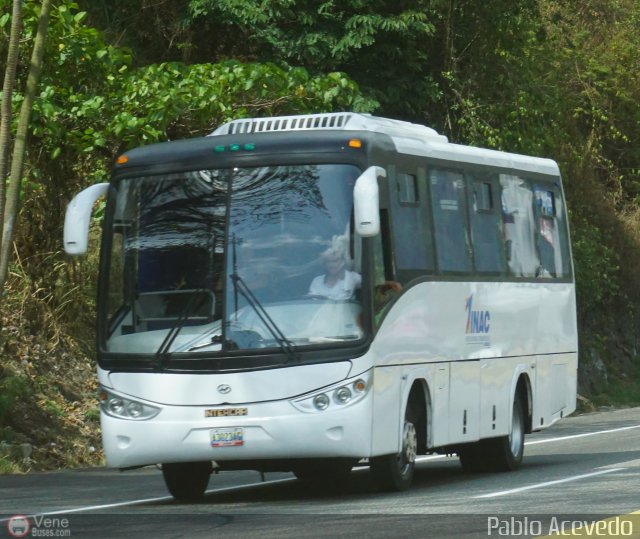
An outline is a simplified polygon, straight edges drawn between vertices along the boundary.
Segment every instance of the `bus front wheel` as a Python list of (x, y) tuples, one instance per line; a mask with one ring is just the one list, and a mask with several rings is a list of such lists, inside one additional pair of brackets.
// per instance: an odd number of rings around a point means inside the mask
[(172, 496), (178, 500), (183, 501), (196, 501), (203, 498), (205, 492), (208, 485), (210, 475), (212, 471), (212, 465), (210, 461), (204, 462), (166, 463), (162, 465), (163, 476), (167, 487)]
[(373, 480), (377, 487), (382, 490), (393, 491), (399, 491), (406, 490), (411, 484), (414, 473), (418, 442), (416, 426), (417, 422), (417, 415), (409, 402), (404, 420), (402, 438), (402, 445), (400, 453), (371, 458), (370, 469)]

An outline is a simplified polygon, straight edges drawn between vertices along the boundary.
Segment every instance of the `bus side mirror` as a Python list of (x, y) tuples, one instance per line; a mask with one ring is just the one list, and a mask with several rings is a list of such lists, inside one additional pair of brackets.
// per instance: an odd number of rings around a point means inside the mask
[(97, 199), (106, 194), (109, 186), (109, 183), (101, 183), (90, 186), (76, 195), (68, 205), (65, 217), (64, 228), (64, 248), (67, 254), (74, 255), (79, 255), (86, 254), (88, 246), (89, 225), (93, 206)]
[(386, 177), (386, 172), (383, 168), (375, 166), (371, 166), (360, 175), (356, 181), (354, 188), (354, 203), (355, 227), (357, 234), (363, 237), (373, 237), (379, 234), (380, 230), (380, 225), (378, 177)]

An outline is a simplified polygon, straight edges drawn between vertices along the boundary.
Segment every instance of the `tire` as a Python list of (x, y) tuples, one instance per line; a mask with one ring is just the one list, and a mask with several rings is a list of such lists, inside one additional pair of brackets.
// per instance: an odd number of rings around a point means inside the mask
[(211, 462), (208, 461), (204, 462), (174, 463), (166, 463), (162, 465), (162, 471), (166, 486), (173, 497), (180, 501), (186, 501), (190, 502), (202, 499), (206, 490), (212, 470)]
[(373, 481), (380, 490), (391, 491), (402, 491), (408, 489), (412, 481), (415, 468), (415, 461), (418, 445), (416, 425), (416, 419), (418, 415), (410, 404), (408, 404), (403, 427), (402, 446), (400, 453), (371, 458), (370, 469)]
[(334, 459), (318, 459), (301, 462), (295, 466), (292, 471), (299, 480), (315, 488), (331, 488), (340, 490), (346, 487), (352, 468), (358, 460), (345, 458), (336, 458)]
[(488, 450), (491, 457), (490, 464), (491, 471), (513, 471), (519, 468), (522, 462), (524, 453), (524, 438), (526, 425), (524, 404), (520, 396), (516, 393), (514, 400), (512, 418), (509, 435), (502, 437), (488, 440)]

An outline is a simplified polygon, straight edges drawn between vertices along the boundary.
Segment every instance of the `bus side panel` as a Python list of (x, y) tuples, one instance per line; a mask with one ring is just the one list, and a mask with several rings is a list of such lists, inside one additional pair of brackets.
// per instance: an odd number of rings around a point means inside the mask
[(507, 434), (509, 422), (508, 412), (510, 408), (510, 392), (513, 378), (511, 364), (512, 360), (505, 358), (482, 359), (480, 369), (480, 390), (481, 394), (480, 415), (480, 438), (490, 438)]
[(451, 363), (449, 414), (449, 443), (461, 443), (475, 441), (479, 439), (480, 377), (480, 366), (478, 361), (459, 361)]
[(538, 356), (536, 363), (536, 390), (534, 394), (533, 426), (534, 430), (546, 427), (575, 411), (576, 403), (577, 379), (576, 375), (577, 363), (577, 353)]
[(375, 456), (399, 452), (400, 447), (399, 433), (400, 429), (400, 398), (402, 386), (401, 366), (386, 366), (374, 368), (373, 393), (373, 407), (371, 449), (371, 456)]
[[(549, 425), (555, 415), (568, 415), (575, 407), (577, 348), (575, 316), (575, 296), (573, 284), (541, 280), (537, 282), (457, 282), (435, 281), (418, 283), (406, 290), (388, 312), (372, 345), (377, 365), (403, 366), (422, 364), (433, 371), (432, 406), (430, 448), (506, 435), (509, 429), (513, 395), (521, 374), (526, 374), (531, 390), (533, 411), (532, 425), (534, 429)], [(386, 395), (384, 403), (378, 401), (375, 407), (400, 406), (400, 396)], [(564, 365), (551, 372), (550, 359), (542, 359), (541, 372), (536, 374), (537, 358), (553, 358)], [(385, 444), (384, 434), (378, 434), (381, 438), (372, 444), (375, 449)], [(449, 396), (443, 382), (447, 377), (449, 382)], [(553, 412), (539, 407), (556, 406)], [(401, 376), (406, 371), (397, 371), (395, 376)]]
[(439, 447), (447, 444), (449, 437), (449, 404), (450, 382), (450, 363), (438, 363), (434, 365), (436, 369), (435, 378), (435, 382), (432, 387), (432, 393), (431, 416), (428, 420), (430, 425), (430, 430), (431, 436), (428, 436), (428, 443), (429, 447)]

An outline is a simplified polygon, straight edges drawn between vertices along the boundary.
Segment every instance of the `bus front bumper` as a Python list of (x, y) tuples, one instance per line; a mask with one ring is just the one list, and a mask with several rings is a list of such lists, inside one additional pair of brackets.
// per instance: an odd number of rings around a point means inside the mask
[(333, 403), (324, 411), (302, 411), (289, 400), (234, 406), (219, 406), (212, 409), (201, 406), (163, 406), (156, 417), (145, 420), (121, 419), (101, 412), (101, 425), (107, 466), (121, 468), (169, 462), (214, 461), (215, 462), (339, 457), (362, 458), (371, 456), (372, 394), (368, 394), (353, 404), (338, 406)]

